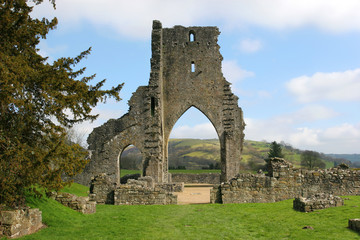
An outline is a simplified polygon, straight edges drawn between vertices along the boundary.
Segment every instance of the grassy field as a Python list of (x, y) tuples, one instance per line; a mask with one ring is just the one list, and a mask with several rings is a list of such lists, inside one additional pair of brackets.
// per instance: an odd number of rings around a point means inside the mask
[[(29, 198), (28, 202), (31, 207), (39, 207), (43, 213), (43, 221), (48, 227), (32, 235), (20, 239), (34, 239), (38, 240), (45, 239), (359, 239), (360, 235), (347, 228), (348, 219), (360, 217), (360, 196), (350, 196), (343, 207), (325, 209), (310, 213), (295, 212), (292, 208), (292, 199), (275, 203), (243, 204), (225, 204), (181, 205), (153, 206), (126, 206), (98, 205), (96, 214), (89, 215), (83, 215), (61, 205), (55, 201), (46, 198), (40, 199)], [(66, 190), (70, 192), (83, 192), (88, 189), (76, 184)], [(301, 229), (305, 226), (312, 226), (315, 230)]]

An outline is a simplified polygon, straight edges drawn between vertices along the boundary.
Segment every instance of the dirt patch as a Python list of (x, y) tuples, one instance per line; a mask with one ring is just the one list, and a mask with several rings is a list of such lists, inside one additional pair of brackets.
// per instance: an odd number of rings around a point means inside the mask
[(192, 184), (191, 187), (185, 187), (183, 192), (173, 193), (178, 196), (178, 203), (179, 205), (190, 204), (203, 204), (210, 203), (210, 189), (212, 189), (212, 187), (198, 185), (198, 186)]

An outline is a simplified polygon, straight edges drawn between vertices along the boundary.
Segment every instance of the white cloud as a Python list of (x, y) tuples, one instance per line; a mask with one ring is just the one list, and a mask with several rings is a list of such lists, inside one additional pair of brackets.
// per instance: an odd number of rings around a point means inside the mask
[[(118, 0), (63, 0), (57, 2), (57, 9), (56, 13), (61, 23), (69, 27), (73, 27), (85, 20), (99, 27), (111, 27), (122, 35), (135, 38), (149, 38), (152, 19), (159, 19), (168, 27), (175, 25), (196, 25), (213, 20), (221, 20), (223, 27), (242, 28), (249, 25), (255, 25), (271, 29), (291, 29), (306, 26), (313, 26), (326, 31), (335, 32), (360, 31), (360, 16), (357, 11), (360, 7), (360, 1), (356, 0), (319, 0), (315, 1), (311, 0), (294, 1), (282, 0), (265, 1), (257, 0), (250, 1), (244, 0), (229, 0), (221, 2), (214, 0), (175, 0), (171, 1), (161, 0), (136, 0), (132, 1)], [(50, 4), (44, 4), (36, 9), (35, 16), (49, 16), (54, 15)]]
[(233, 84), (240, 81), (245, 78), (252, 77), (255, 75), (253, 72), (243, 69), (238, 65), (236, 61), (232, 60), (224, 60), (222, 63), (222, 71), (226, 79)]
[[(323, 137), (334, 139), (337, 139), (343, 141), (354, 139), (360, 139), (360, 125), (358, 126), (347, 123), (345, 123), (339, 126), (330, 127), (324, 131)], [(359, 147), (360, 149), (360, 144)]]
[(319, 105), (308, 105), (295, 112), (288, 115), (288, 117), (293, 119), (293, 122), (310, 122), (320, 120), (329, 119), (334, 117), (338, 115), (335, 111), (326, 107)]
[(300, 128), (294, 129), (294, 133), (293, 131), (289, 136), (287, 141), (289, 141), (292, 145), (297, 146), (302, 146), (302, 148), (307, 149), (313, 150), (317, 148), (318, 148), (321, 143), (319, 140), (319, 135), (320, 131), (315, 129), (310, 129), (306, 127), (304, 128)]
[(262, 47), (263, 45), (261, 41), (260, 40), (252, 39), (245, 39), (240, 42), (239, 47), (240, 51), (247, 53), (253, 53), (259, 51)]
[(360, 101), (360, 69), (350, 70), (343, 72), (323, 73), (319, 72), (311, 76), (303, 76), (290, 80), (286, 85), (289, 91), (294, 94), (298, 101), (303, 102), (312, 102), (322, 100), (345, 101)]
[(202, 123), (191, 127), (187, 125), (180, 126), (173, 129), (171, 133), (171, 138), (187, 138), (206, 139), (211, 139), (218, 138), (218, 136), (213, 125), (210, 123)]

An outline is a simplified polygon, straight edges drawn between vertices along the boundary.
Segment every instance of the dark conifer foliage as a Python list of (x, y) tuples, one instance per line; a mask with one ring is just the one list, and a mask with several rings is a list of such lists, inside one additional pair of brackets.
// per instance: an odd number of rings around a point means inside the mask
[[(94, 120), (97, 116), (90, 113), (92, 109), (99, 102), (105, 101), (107, 97), (113, 97), (118, 101), (122, 84), (107, 90), (102, 89), (105, 79), (92, 86), (89, 82), (94, 79), (96, 75), (84, 76), (85, 68), (76, 69), (76, 65), (83, 59), (90, 54), (91, 48), (72, 58), (61, 58), (49, 64), (46, 58), (39, 55), (37, 47), (41, 38), (46, 38), (47, 33), (56, 27), (57, 19), (33, 19), (30, 14), (34, 7), (29, 6), (29, 1), (21, 0), (0, 0), (0, 206), (13, 208), (23, 206), (25, 202), (25, 192), (36, 192), (35, 186), (43, 187), (46, 191), (59, 190), (65, 184), (61, 178), (62, 173), (71, 177), (80, 172), (87, 162), (85, 158), (86, 153), (78, 144), (68, 144), (65, 137), (66, 133), (65, 129), (85, 120)], [(35, 5), (42, 4), (42, 0), (32, 0)], [(51, 1), (55, 8), (55, 1)]]

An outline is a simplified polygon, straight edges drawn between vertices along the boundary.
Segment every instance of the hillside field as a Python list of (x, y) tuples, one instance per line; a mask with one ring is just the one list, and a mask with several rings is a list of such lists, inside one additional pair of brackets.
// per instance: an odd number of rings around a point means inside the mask
[[(210, 169), (219, 168), (220, 158), (220, 142), (216, 139), (170, 139), (168, 148), (169, 160), (169, 169), (185, 169), (189, 170)], [(241, 162), (241, 170), (250, 170), (255, 171), (258, 169), (263, 167), (265, 163), (264, 159), (267, 157), (270, 146), (268, 142), (245, 140), (244, 143)], [(133, 146), (126, 149), (121, 156), (121, 163), (122, 169), (140, 169), (142, 157), (140, 151)], [(294, 167), (300, 167), (301, 157), (301, 151), (283, 143), (282, 147), (282, 151), (287, 161), (293, 163)], [(321, 156), (326, 165), (326, 169), (334, 166), (334, 160), (323, 154)]]

